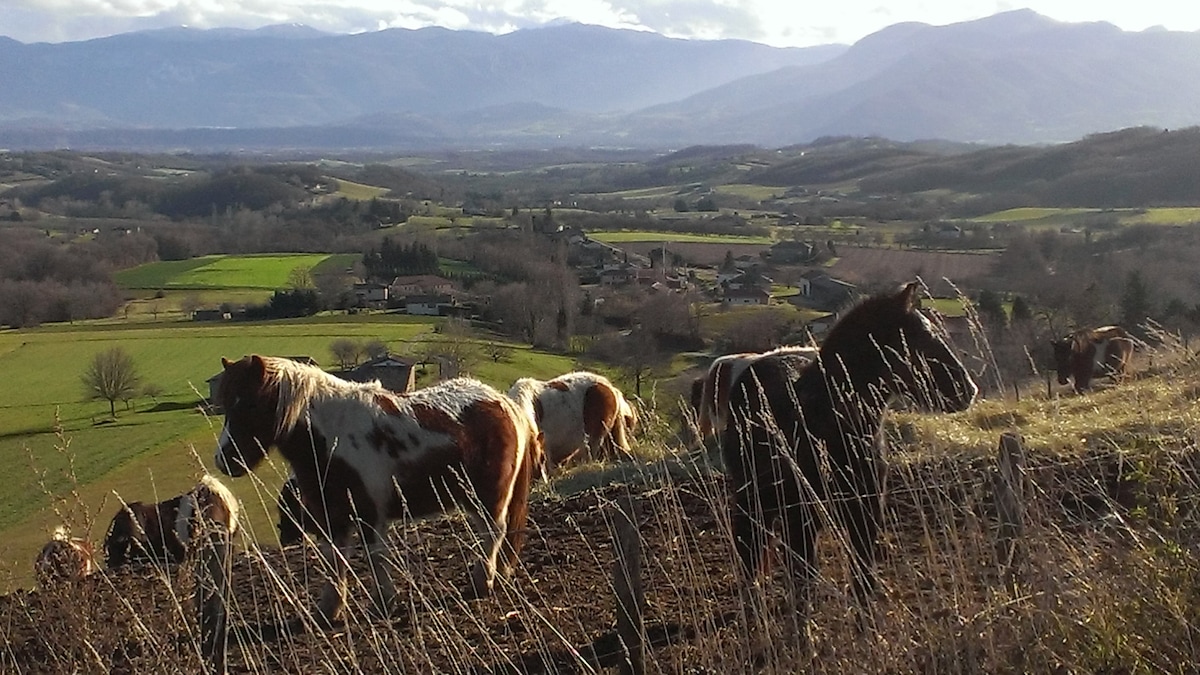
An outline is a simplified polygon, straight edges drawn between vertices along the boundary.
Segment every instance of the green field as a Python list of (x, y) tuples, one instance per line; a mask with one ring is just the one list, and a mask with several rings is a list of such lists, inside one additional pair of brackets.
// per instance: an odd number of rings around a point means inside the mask
[(748, 184), (728, 184), (716, 186), (712, 189), (718, 194), (726, 194), (751, 200), (762, 201), (774, 198), (786, 191), (786, 188)]
[(969, 219), (975, 222), (1010, 222), (1028, 224), (1038, 223), (1055, 224), (1078, 223), (1082, 217), (1101, 216), (1113, 216), (1123, 225), (1142, 224), (1180, 225), (1200, 222), (1200, 207), (1183, 207), (1136, 209), (1055, 208), (1031, 207), (1021, 207), (992, 213)]
[[(188, 489), (210, 460), (220, 421), (207, 418), (197, 407), (208, 395), (207, 379), (220, 370), (220, 357), (236, 358), (249, 353), (311, 356), (327, 367), (334, 362), (328, 346), (337, 338), (384, 341), (395, 354), (411, 354), (417, 342), (435, 338), (430, 319), (382, 314), (332, 315), (300, 320), (245, 324), (57, 325), (28, 330), (0, 332), (0, 365), (8, 386), (0, 389), (0, 456), (7, 457), (11, 467), (0, 490), (0, 537), (7, 543), (0, 555), (0, 591), (31, 584), (32, 560), (54, 526), (68, 521), (76, 532), (99, 542), (116, 505), (114, 490), (127, 500), (161, 500)], [(131, 353), (143, 382), (158, 385), (163, 392), (153, 399), (144, 395), (133, 398), (128, 409), (118, 401), (116, 420), (109, 419), (107, 401), (84, 401), (80, 378), (95, 353), (117, 345)], [(549, 377), (574, 369), (573, 359), (513, 345), (509, 358), (497, 364), (483, 358), (472, 369), (472, 374), (503, 389), (519, 376)], [(229, 482), (239, 497), (251, 505), (250, 523), (272, 542), (273, 494), (282, 479), (283, 467), (263, 475), (264, 484), (256, 487), (252, 478)], [(425, 383), (435, 375), (427, 368)]]
[(589, 238), (606, 243), (659, 242), (729, 244), (740, 244), (769, 245), (775, 243), (773, 238), (762, 236), (713, 235), (696, 234), (692, 233), (620, 230), (587, 232)]
[(362, 184), (342, 179), (337, 179), (337, 195), (345, 197), (349, 199), (366, 201), (388, 194), (390, 190), (386, 188)]
[(287, 287), (289, 274), (296, 268), (318, 269), (322, 265), (335, 264), (343, 268), (353, 263), (357, 256), (345, 254), (335, 256), (328, 254), (273, 254), (240, 256), (222, 255), (207, 256), (185, 261), (169, 261), (150, 263), (119, 272), (113, 276), (119, 285), (132, 289), (250, 289), (275, 290)]

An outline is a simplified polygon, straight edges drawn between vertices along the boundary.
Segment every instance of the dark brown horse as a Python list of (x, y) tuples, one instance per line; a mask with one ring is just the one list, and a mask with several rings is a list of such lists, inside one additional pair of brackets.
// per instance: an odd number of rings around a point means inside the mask
[(151, 562), (161, 565), (172, 565), (181, 563), (187, 555), (202, 523), (216, 523), (232, 536), (238, 529), (238, 503), (227, 488), (214, 478), (206, 475), (191, 491), (168, 500), (153, 504), (134, 502), (126, 504), (114, 515), (105, 538), (106, 564), (111, 570), (125, 565)]
[(298, 524), (320, 530), (322, 556), (336, 573), (325, 586), (318, 606), (319, 618), (328, 624), (338, 617), (345, 603), (347, 569), (344, 556), (333, 549), (347, 547), (354, 532), (360, 531), (375, 584), (375, 607), (387, 612), (395, 595), (385, 559), (388, 522), (405, 516), (423, 517), (462, 505), (479, 539), (484, 558), (473, 571), (468, 592), (477, 595), (491, 593), (500, 562), (507, 572), (515, 562), (523, 541), (529, 491), (534, 469), (541, 455), (541, 436), (532, 417), (506, 396), (479, 381), (457, 378), (401, 396), (375, 383), (344, 382), (316, 367), (276, 357), (248, 356), (234, 363), (226, 359), (217, 397), (226, 415), (215, 458), (216, 467), (230, 476), (241, 476), (258, 466), (272, 447), (278, 447), (296, 477), (300, 498), (310, 520)]
[(919, 284), (914, 281), (896, 292), (867, 299), (846, 314), (830, 331), (814, 361), (787, 352), (755, 359), (738, 378), (730, 393), (730, 421), (723, 433), (722, 451), (732, 494), (731, 525), (746, 587), (753, 587), (772, 532), (782, 531), (790, 573), (796, 578), (800, 604), (796, 609), (807, 616), (809, 583), (816, 573), (816, 536), (823, 523), (830, 520), (845, 529), (850, 543), (854, 593), (864, 606), (875, 588), (874, 561), (882, 508), (881, 486), (883, 470), (879, 449), (883, 416), (892, 398), (902, 398), (924, 411), (961, 412), (973, 402), (978, 390), (970, 375), (939, 332), (917, 307)]
[(1124, 379), (1134, 350), (1133, 340), (1124, 329), (1118, 326), (1105, 326), (1100, 328), (1079, 330), (1051, 342), (1059, 385), (1065, 385), (1073, 380), (1075, 392), (1081, 393), (1090, 389), (1092, 378), (1099, 376), (1108, 376), (1115, 382)]

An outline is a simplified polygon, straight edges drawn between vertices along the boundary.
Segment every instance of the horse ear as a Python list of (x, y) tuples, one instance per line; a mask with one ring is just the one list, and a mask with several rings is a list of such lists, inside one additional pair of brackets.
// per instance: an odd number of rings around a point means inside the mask
[(900, 292), (898, 297), (903, 306), (905, 311), (910, 313), (915, 310), (920, 308), (921, 304), (920, 291), (921, 285), (921, 281), (912, 281), (905, 285)]
[(223, 369), (228, 369), (233, 362), (230, 361), (224, 357), (222, 357), (221, 360)]
[(261, 356), (255, 354), (250, 357), (252, 366), (255, 372), (261, 375), (267, 370), (267, 367), (265, 361)]

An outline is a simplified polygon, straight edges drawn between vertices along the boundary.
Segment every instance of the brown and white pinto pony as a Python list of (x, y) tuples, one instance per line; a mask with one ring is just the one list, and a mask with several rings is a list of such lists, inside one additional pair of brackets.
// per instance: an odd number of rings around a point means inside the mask
[(619, 389), (604, 376), (591, 372), (579, 371), (562, 375), (546, 381), (520, 377), (510, 388), (508, 395), (524, 409), (531, 412), (536, 423), (544, 435), (545, 459), (551, 469), (568, 461), (583, 451), (589, 457), (615, 457), (618, 453), (629, 455), (631, 451), (630, 437), (638, 419), (634, 409)]
[(720, 356), (711, 362), (706, 372), (692, 383), (690, 402), (697, 419), (697, 426), (701, 441), (711, 435), (720, 436), (728, 423), (730, 412), (729, 408), (730, 392), (732, 385), (754, 361), (769, 355), (788, 354), (810, 362), (816, 358), (819, 350), (814, 347), (785, 346), (765, 352), (736, 353)]
[(35, 575), (40, 586), (44, 588), (49, 588), (61, 583), (78, 581), (98, 570), (92, 544), (86, 540), (69, 536), (67, 529), (59, 525), (53, 533), (51, 541), (44, 545), (35, 562)]
[(480, 596), (491, 592), (501, 555), (505, 574), (515, 564), (524, 539), (530, 483), (540, 452), (540, 437), (532, 419), (503, 394), (477, 380), (457, 378), (406, 394), (390, 392), (377, 382), (346, 382), (316, 367), (282, 358), (252, 355), (233, 362), (226, 359), (217, 397), (226, 414), (214, 461), (220, 470), (236, 478), (259, 466), (271, 448), (277, 447), (294, 474), (312, 526), (321, 532), (321, 554), (334, 571), (318, 602), (319, 619), (328, 624), (336, 620), (345, 604), (347, 568), (343, 552), (355, 530), (359, 530), (376, 586), (373, 593), (377, 610), (388, 611), (396, 593), (385, 561), (387, 525), (394, 519), (438, 514), (457, 505), (463, 508), (480, 542), (484, 558), (472, 571), (468, 592)]
[(1079, 330), (1051, 342), (1059, 385), (1066, 385), (1073, 379), (1075, 392), (1081, 393), (1090, 389), (1092, 378), (1098, 376), (1108, 376), (1115, 382), (1122, 380), (1126, 375), (1134, 348), (1134, 342), (1125, 330), (1118, 326), (1105, 326), (1100, 328)]
[(193, 489), (186, 493), (156, 504), (149, 504), (138, 501), (123, 505), (113, 517), (105, 539), (106, 565), (111, 570), (125, 565), (150, 562), (162, 565), (182, 564), (195, 542), (208, 527), (219, 527), (228, 538), (237, 533), (239, 526), (239, 506), (237, 500), (223, 484), (213, 476), (205, 475)]

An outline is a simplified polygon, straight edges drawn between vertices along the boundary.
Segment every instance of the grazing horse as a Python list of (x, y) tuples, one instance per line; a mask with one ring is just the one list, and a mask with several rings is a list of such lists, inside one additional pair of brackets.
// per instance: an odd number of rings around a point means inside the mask
[(403, 516), (424, 517), (461, 505), (481, 542), (483, 559), (472, 572), (468, 592), (478, 595), (490, 594), (503, 548), (505, 574), (514, 565), (523, 542), (532, 471), (540, 456), (540, 434), (530, 417), (505, 396), (481, 382), (460, 377), (406, 394), (397, 394), (374, 382), (346, 382), (315, 367), (280, 358), (252, 355), (237, 361), (225, 360), (218, 396), (226, 416), (214, 459), (219, 469), (232, 477), (242, 476), (259, 465), (272, 447), (277, 447), (294, 474), (308, 522), (321, 534), (321, 555), (334, 571), (318, 602), (319, 619), (328, 624), (336, 620), (345, 604), (347, 568), (341, 553), (358, 525), (376, 587), (373, 594), (377, 609), (388, 611), (395, 594), (385, 563), (387, 524)]
[(72, 537), (64, 527), (58, 526), (53, 533), (51, 541), (44, 545), (35, 562), (35, 574), (40, 587), (49, 588), (61, 583), (77, 581), (97, 571), (94, 551), (91, 543), (86, 540)]
[(1133, 339), (1120, 326), (1105, 326), (1100, 328), (1079, 330), (1051, 342), (1059, 385), (1067, 385), (1073, 378), (1075, 391), (1080, 394), (1090, 388), (1093, 377), (1107, 376), (1116, 382), (1124, 378), (1134, 349)]
[(121, 507), (113, 518), (105, 538), (106, 563), (108, 568), (113, 569), (129, 564), (149, 562), (165, 565), (182, 563), (202, 530), (213, 524), (231, 536), (238, 531), (239, 509), (237, 500), (221, 482), (206, 474), (191, 491), (156, 504), (132, 502)]
[(568, 461), (586, 448), (590, 457), (611, 457), (619, 453), (627, 455), (631, 453), (629, 437), (636, 422), (636, 413), (620, 391), (605, 377), (595, 373), (580, 371), (562, 375), (547, 381), (521, 377), (510, 387), (508, 395), (532, 415), (545, 437), (545, 457), (551, 469)]
[(734, 384), (729, 400), (730, 420), (723, 433), (722, 451), (732, 495), (731, 522), (747, 603), (754, 603), (752, 588), (772, 534), (781, 526), (790, 570), (800, 591), (798, 611), (808, 616), (810, 582), (817, 572), (816, 537), (825, 517), (844, 528), (849, 539), (854, 592), (865, 611), (875, 586), (874, 564), (877, 534), (882, 516), (880, 437), (883, 417), (891, 399), (904, 397), (923, 410), (951, 412), (966, 410), (977, 395), (977, 387), (954, 352), (918, 308), (918, 282), (912, 282), (899, 291), (866, 299), (840, 319), (830, 331), (812, 364), (785, 353), (763, 356), (750, 363)]
[(816, 358), (819, 349), (811, 347), (785, 346), (771, 351), (729, 354), (718, 357), (710, 364), (706, 373), (693, 381), (690, 401), (697, 418), (697, 425), (701, 440), (711, 435), (719, 435), (724, 431), (730, 415), (729, 398), (732, 385), (753, 362), (762, 357), (784, 354), (809, 362)]

